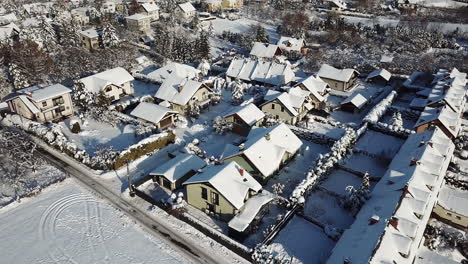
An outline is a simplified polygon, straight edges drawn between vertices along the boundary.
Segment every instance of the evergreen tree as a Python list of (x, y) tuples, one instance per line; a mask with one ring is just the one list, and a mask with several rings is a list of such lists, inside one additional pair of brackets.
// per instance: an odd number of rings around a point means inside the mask
[(22, 89), (30, 86), (30, 84), (23, 69), (22, 69), (16, 65), (17, 64), (11, 63), (9, 69), (9, 73), (13, 83), (15, 89)]
[(256, 41), (258, 42), (265, 43), (269, 43), (269, 36), (266, 32), (265, 28), (264, 28), (259, 24), (258, 24), (255, 29), (256, 33)]
[(189, 27), (194, 30), (196, 30), (197, 29), (200, 22), (198, 13), (196, 13), (190, 22)]
[(210, 49), (209, 36), (207, 31), (203, 30), (202, 30), (199, 35), (195, 49), (196, 56), (198, 60), (207, 59), (209, 58), (210, 54)]
[(119, 37), (118, 37), (115, 29), (112, 24), (108, 23), (107, 23), (104, 28), (102, 34), (102, 42), (104, 47), (115, 47), (119, 45), (120, 41)]
[(73, 101), (75, 105), (79, 107), (84, 111), (85, 111), (91, 106), (94, 104), (94, 96), (90, 91), (86, 90), (84, 84), (80, 81), (75, 81), (73, 88)]

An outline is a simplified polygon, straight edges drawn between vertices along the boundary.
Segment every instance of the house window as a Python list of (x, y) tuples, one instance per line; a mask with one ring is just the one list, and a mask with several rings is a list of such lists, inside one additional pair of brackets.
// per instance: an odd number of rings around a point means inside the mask
[(211, 200), (212, 204), (219, 205), (219, 194), (218, 194), (214, 192), (212, 192), (211, 195)]
[(105, 92), (109, 92), (112, 91), (112, 87), (111, 86), (107, 86), (105, 90)]
[(207, 200), (207, 189), (202, 187), (201, 188), (201, 195), (202, 199)]
[(460, 216), (456, 216), (456, 219), (461, 220), (461, 217)]
[(275, 104), (271, 104), (271, 109), (275, 109)]
[(447, 212), (446, 214), (451, 217), (452, 215), (452, 214)]
[(284, 112), (285, 110), (284, 106), (281, 106), (281, 112)]
[(63, 97), (58, 97), (53, 99), (53, 104), (55, 105), (64, 104), (64, 100)]
[(42, 106), (45, 107), (47, 106), (47, 102), (43, 101), (45, 102), (42, 102)]

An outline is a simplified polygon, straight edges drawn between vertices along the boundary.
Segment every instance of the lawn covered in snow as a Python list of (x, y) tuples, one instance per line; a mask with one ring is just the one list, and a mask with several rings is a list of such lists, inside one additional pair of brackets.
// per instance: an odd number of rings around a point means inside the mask
[(383, 176), (387, 169), (389, 162), (390, 161), (379, 158), (375, 158), (365, 155), (357, 153), (353, 153), (352, 155), (347, 157), (344, 161), (343, 166), (352, 170), (357, 171), (363, 173), (369, 173), (370, 177), (375, 177), (379, 178)]
[(356, 142), (355, 148), (371, 153), (371, 154), (380, 155), (384, 154), (388, 158), (392, 159), (393, 157), (398, 151), (405, 141), (405, 140), (392, 136), (371, 130), (370, 129)]
[(346, 194), (345, 188), (348, 186), (352, 186), (356, 189), (358, 189), (362, 183), (362, 178), (355, 175), (346, 171), (339, 169), (337, 169), (332, 171), (328, 177), (320, 185), (320, 187), (337, 194), (345, 196)]
[(147, 234), (120, 212), (91, 195), (75, 183), (71, 178), (61, 183), (51, 187), (45, 192), (33, 199), (24, 202), (14, 207), (0, 210), (0, 247), (5, 254), (2, 254), (2, 263), (128, 263), (187, 263), (184, 259), (158, 239)]
[(271, 247), (275, 252), (286, 253), (293, 258), (292, 263), (298, 263), (317, 264), (325, 262), (334, 246), (335, 242), (326, 236), (326, 235), (321, 229), (321, 228), (309, 222), (298, 216), (294, 216), (292, 219), (273, 241)]

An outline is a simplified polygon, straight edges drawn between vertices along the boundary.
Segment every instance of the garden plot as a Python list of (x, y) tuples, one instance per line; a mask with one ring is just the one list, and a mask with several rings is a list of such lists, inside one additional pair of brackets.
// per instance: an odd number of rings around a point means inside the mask
[(152, 96), (154, 96), (156, 93), (159, 87), (158, 85), (137, 80), (134, 80), (132, 83), (134, 91), (134, 93), (133, 97)]
[(368, 129), (364, 135), (356, 142), (355, 148), (369, 153), (374, 155), (383, 156), (391, 160), (398, 151), (403, 144), (405, 140)]
[(313, 191), (307, 199), (304, 210), (305, 215), (318, 221), (325, 225), (329, 225), (343, 229), (347, 229), (355, 220), (351, 213), (346, 210), (339, 204), (339, 200), (335, 197), (322, 191)]
[(335, 127), (331, 125), (315, 121), (310, 121), (305, 124), (306, 128), (312, 132), (316, 134), (320, 134), (337, 140), (341, 138), (344, 134), (345, 130), (343, 128)]
[(262, 218), (257, 230), (253, 233), (248, 236), (243, 242), (243, 244), (249, 247), (254, 248), (258, 244), (262, 242), (264, 238), (264, 232), (272, 225), (276, 224), (279, 218), (286, 213), (286, 209), (283, 207), (272, 202), (268, 206), (268, 210), (266, 214)]
[(305, 178), (305, 174), (308, 172), (309, 168), (317, 158), (319, 154), (325, 154), (331, 149), (327, 146), (321, 145), (306, 141), (303, 141), (303, 144), (299, 152), (300, 153), (275, 175), (272, 176), (264, 188), (269, 191), (273, 193), (272, 186), (275, 184), (280, 183), (285, 186), (283, 192), (282, 196), (287, 198), (292, 192), (297, 185)]
[[(332, 172), (319, 186), (329, 191), (335, 193), (339, 195), (344, 196), (348, 193), (345, 190), (347, 186), (352, 186), (356, 189), (358, 189), (362, 183), (362, 179), (354, 174), (345, 171), (340, 169), (337, 169), (332, 171)], [(371, 191), (375, 184), (371, 183)]]
[(135, 136), (135, 126), (130, 124), (113, 126), (108, 123), (99, 122), (92, 119), (86, 119), (84, 123), (81, 123), (81, 131), (76, 134), (71, 132), (71, 123), (70, 125), (71, 118), (59, 123), (63, 127), (62, 131), (69, 140), (77, 145), (78, 149), (86, 150), (92, 157), (96, 151), (101, 147), (106, 146), (106, 147), (111, 146), (115, 150), (120, 151), (125, 149), (131, 145), (137, 143), (140, 139)]
[(388, 165), (391, 160), (387, 160), (380, 158), (374, 158), (363, 154), (357, 153), (353, 153), (351, 156), (346, 158), (344, 162), (343, 166), (354, 171), (362, 173), (369, 173), (370, 177), (375, 177), (380, 178), (385, 174)]
[(347, 125), (356, 127), (360, 125), (363, 119), (364, 118), (371, 107), (369, 105), (368, 107), (364, 107), (360, 112), (356, 113), (354, 113), (338, 110), (331, 112), (329, 117), (327, 118), (329, 119), (338, 122), (347, 124)]
[(292, 257), (292, 263), (303, 263), (312, 264), (325, 263), (335, 244), (336, 243), (325, 235), (321, 228), (309, 222), (298, 216), (294, 216), (284, 229), (279, 233), (270, 246), (272, 250), (281, 254), (286, 254)]
[[(402, 114), (403, 128), (411, 130), (413, 130), (415, 125), (417, 121), (416, 119), (408, 118), (407, 116), (403, 115)], [(392, 124), (392, 121), (393, 113), (389, 111), (387, 111), (381, 119), (380, 122), (390, 124), (388, 125)]]

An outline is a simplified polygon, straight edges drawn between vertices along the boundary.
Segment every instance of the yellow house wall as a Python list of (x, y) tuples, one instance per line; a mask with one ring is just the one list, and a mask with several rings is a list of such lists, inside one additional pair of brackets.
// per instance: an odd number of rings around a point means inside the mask
[[(274, 100), (274, 101), (267, 103), (266, 104), (261, 106), (261, 110), (266, 114), (271, 114), (276, 117), (277, 116), (286, 123), (294, 125), (297, 121), (297, 118), (292, 115), (291, 114), (282, 104), (280, 104), (278, 100)], [(275, 109), (271, 109), (273, 104), (275, 105)], [(280, 111), (282, 106), (284, 107), (284, 111)]]
[[(220, 215), (222, 219), (226, 221), (230, 219), (238, 212), (232, 204), (224, 198), (224, 196), (220, 194), (217, 190), (210, 186), (206, 184), (202, 183), (195, 183), (186, 185), (187, 199), (187, 203), (198, 209), (202, 210), (208, 207), (207, 202), (211, 203), (210, 198), (211, 200), (211, 193), (213, 192), (219, 194), (219, 205), (215, 205), (215, 213)], [(201, 193), (202, 195), (202, 187), (207, 189), (207, 195), (208, 201), (203, 199)]]
[[(436, 204), (433, 210), (433, 213), (446, 220), (460, 226), (464, 227), (468, 227), (468, 217), (461, 215), (451, 211), (447, 210), (438, 204)], [(459, 218), (461, 219), (457, 219), (457, 215)]]

